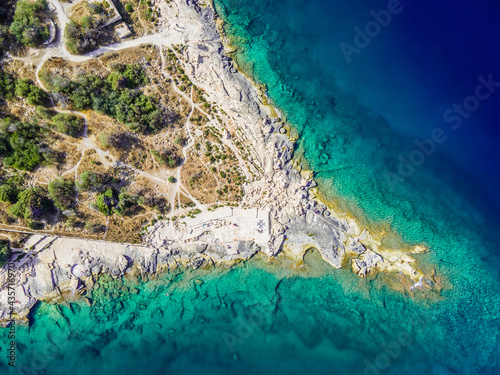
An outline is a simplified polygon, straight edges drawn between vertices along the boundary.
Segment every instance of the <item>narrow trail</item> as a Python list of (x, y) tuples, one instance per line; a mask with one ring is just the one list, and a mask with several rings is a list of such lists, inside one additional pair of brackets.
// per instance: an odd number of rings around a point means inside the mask
[[(162, 67), (161, 71), (165, 78), (169, 79), (173, 89), (178, 94), (186, 100), (191, 105), (193, 110), (196, 109), (209, 118), (212, 117), (196, 103), (193, 101), (192, 96), (193, 93), (192, 90), (190, 96), (186, 95), (184, 92), (179, 89), (169, 73), (166, 71), (165, 66), (166, 62), (162, 46), (166, 48), (166, 45), (162, 44), (158, 46), (160, 50), (161, 64)], [(177, 55), (177, 53), (173, 53), (181, 60)]]
[[(83, 62), (98, 57), (102, 54), (147, 44), (151, 44), (159, 48), (161, 60), (161, 73), (169, 80), (174, 91), (190, 104), (191, 109), (185, 123), (185, 128), (189, 136), (189, 140), (182, 150), (184, 163), (188, 156), (188, 151), (194, 144), (194, 139), (191, 129), (190, 119), (196, 109), (210, 120), (208, 124), (215, 126), (220, 130), (220, 127), (202, 107), (193, 101), (193, 86), (189, 95), (179, 89), (170, 75), (166, 71), (166, 61), (164, 53), (164, 49), (183, 42), (182, 34), (174, 33), (172, 34), (165, 30), (157, 33), (108, 45), (83, 55), (71, 55), (65, 47), (64, 34), (65, 27), (70, 21), (66, 15), (64, 7), (58, 2), (53, 0), (47, 1), (55, 6), (54, 12), (57, 17), (58, 33), (56, 40), (47, 46), (36, 64), (35, 74), (37, 84), (46, 91), (50, 93), (40, 78), (40, 72), (45, 64), (51, 57), (55, 56), (71, 62)], [(106, 167), (127, 168), (153, 182), (175, 189), (170, 196), (171, 212), (169, 216), (185, 212), (180, 206), (180, 194), (184, 195), (194, 203), (195, 207), (203, 211), (207, 211), (207, 206), (201, 203), (191, 195), (187, 188), (183, 184), (181, 178), (181, 172), (183, 165), (177, 168), (174, 175), (176, 180), (176, 184), (171, 184), (168, 179), (164, 179), (138, 169), (119, 160), (111, 154), (97, 146), (88, 136), (88, 119), (86, 115), (80, 112), (71, 110), (63, 110), (56, 107), (51, 99), (54, 110), (59, 113), (66, 113), (81, 116), (84, 120), (84, 127), (82, 137), (77, 147), (81, 155), (77, 163), (71, 168), (60, 175), (62, 176), (74, 173), (75, 182), (77, 180), (80, 167), (88, 150), (94, 150), (100, 161)], [(226, 145), (234, 152), (240, 162), (241, 157), (231, 141), (224, 140)], [(210, 172), (219, 184), (218, 179), (203, 162), (204, 167)], [(176, 198), (180, 209), (175, 209)], [(178, 61), (182, 61), (175, 51)], [(105, 239), (107, 232), (107, 224), (104, 236)], [(75, 196), (78, 197), (78, 190)]]
[(199, 209), (203, 212), (207, 211), (207, 207), (191, 195), (187, 189), (183, 186), (181, 178), (181, 170), (187, 158), (187, 150), (194, 145), (194, 138), (191, 132), (190, 121), (195, 109), (199, 107), (193, 102), (193, 87), (191, 87), (190, 96), (188, 96), (178, 88), (174, 81), (166, 71), (165, 66), (165, 58), (162, 46), (159, 46), (161, 61), (161, 71), (164, 76), (169, 79), (172, 86), (175, 91), (187, 100), (191, 107), (191, 109), (187, 117), (185, 124), (185, 128), (189, 137), (189, 141), (182, 149), (184, 163), (179, 167), (178, 167), (175, 173), (176, 185), (176, 190), (174, 194), (172, 194), (172, 198), (170, 203), (173, 211), (175, 206), (175, 198), (177, 197), (179, 208), (181, 207), (180, 198), (181, 189), (184, 191), (181, 193), (188, 197), (196, 206)]
[[(210, 119), (210, 115), (205, 111), (197, 104), (192, 100), (192, 90), (191, 92), (191, 96), (189, 97), (183, 92), (179, 89), (168, 73), (164, 70), (165, 59), (162, 47), (160, 49), (160, 53), (162, 61), (162, 72), (166, 78), (170, 78), (172, 86), (176, 92), (182, 96), (195, 108)], [(223, 137), (222, 139), (224, 144), (229, 147), (236, 157), (240, 165), (244, 165), (246, 164), (240, 154), (238, 149), (233, 142)], [(223, 129), (217, 121), (212, 120), (203, 126), (206, 126), (210, 125), (213, 126), (223, 133)], [(242, 168), (243, 173), (245, 174), (246, 178), (250, 179), (252, 177), (250, 173), (246, 168)], [(178, 54), (175, 50), (174, 53), (181, 62), (182, 60), (178, 55)], [(219, 183), (217, 176), (214, 175), (214, 177)]]
[[(187, 159), (188, 154), (187, 153), (189, 148), (191, 148), (194, 144), (194, 138), (192, 135), (190, 127), (190, 119), (194, 111), (194, 107), (192, 99), (193, 93), (193, 89), (191, 86), (190, 102), (191, 100), (191, 110), (186, 120), (185, 124), (185, 128), (188, 134), (189, 138), (189, 142), (184, 146), (182, 150), (183, 156), (183, 164), (178, 168), (176, 172), (177, 188), (177, 194), (180, 194), (182, 188), (183, 192), (181, 192), (195, 203), (196, 207), (202, 211), (207, 211), (207, 208), (192, 196), (184, 186), (183, 186), (181, 178), (181, 171), (184, 164)], [(178, 196), (179, 202), (180, 204), (180, 196)]]

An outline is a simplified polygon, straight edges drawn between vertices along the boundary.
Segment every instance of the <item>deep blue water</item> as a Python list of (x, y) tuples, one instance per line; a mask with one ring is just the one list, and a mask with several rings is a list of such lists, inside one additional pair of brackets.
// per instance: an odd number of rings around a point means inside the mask
[[(500, 14), (498, 6), (492, 2), (464, 2), (444, 1), (438, 2), (401, 0), (398, 13), (392, 15), (390, 20), (360, 53), (352, 53), (349, 64), (340, 46), (343, 41), (354, 47), (355, 27), (362, 29), (373, 19), (371, 11), (379, 12), (387, 8), (387, 1), (359, 1), (290, 1), (286, 2), (258, 1), (258, 5), (263, 5), (263, 11), (254, 10), (251, 14), (256, 16), (246, 30), (252, 33), (251, 28), (267, 30), (261, 41), (276, 45), (268, 48), (275, 57), (269, 57), (275, 74), (280, 74), (279, 81), (294, 87), (295, 92), (300, 92), (305, 100), (330, 99), (329, 96), (347, 95), (371, 114), (383, 118), (392, 131), (407, 135), (410, 143), (416, 138), (429, 138), (434, 128), (443, 128), (448, 136), (447, 141), (439, 146), (438, 151), (448, 158), (449, 166), (455, 161), (459, 174), (466, 173), (465, 179), (473, 180), (477, 194), (489, 193), (486, 206), (500, 203), (500, 152), (496, 144), (500, 135), (497, 113), (500, 103), (498, 88), (487, 100), (480, 102), (479, 108), (470, 115), (457, 130), (450, 129), (453, 123), (443, 121), (443, 114), (456, 103), (460, 104), (475, 91), (479, 76), (487, 77), (491, 74), (494, 81), (500, 82), (499, 22)], [(256, 65), (256, 76), (269, 85), (278, 80), (267, 80), (268, 72), (258, 72), (267, 67)], [(230, 0), (229, 7), (235, 3), (240, 5), (238, 14), (248, 16), (242, 1)], [(397, 168), (398, 160), (385, 162), (391, 171)], [(423, 168), (429, 168), (432, 163), (432, 156), (424, 162)], [(413, 148), (400, 151), (407, 158)], [(326, 116), (328, 112), (320, 101), (320, 110)], [(252, 9), (262, 9), (253, 4)], [(367, 124), (362, 130), (369, 131)], [(255, 50), (246, 57), (255, 55)]]
[[(496, 116), (500, 105), (500, 88), (493, 87), (488, 98), (477, 102), (478, 108), (456, 129), (442, 118), (446, 111), (475, 93), (479, 76), (500, 82), (500, 5), (492, 1), (444, 1), (403, 0), (389, 23), (348, 61), (340, 46), (343, 41), (352, 45), (356, 27), (363, 29), (373, 18), (370, 12), (388, 9), (387, 1), (216, 0), (216, 6), (234, 43), (240, 47), (235, 59), (256, 80), (267, 85), (269, 97), (285, 113), (289, 122), (301, 133), (296, 152), (313, 168), (325, 194), (369, 223), (389, 226), (410, 243), (427, 243), (431, 252), (421, 258), (451, 285), (439, 295), (410, 295), (392, 290), (397, 276), (360, 279), (347, 270), (333, 270), (311, 253), (306, 260), (308, 272), (290, 271), (291, 264), (269, 266), (255, 259), (232, 270), (198, 271), (166, 275), (158, 280), (140, 284), (104, 279), (92, 294), (94, 305), (74, 304), (68, 307), (42, 304), (35, 313), (31, 329), (19, 329), (19, 364), (37, 374), (97, 373), (146, 374), (400, 374), (500, 374), (500, 323), (499, 252), (496, 238), (499, 231), (500, 175), (499, 128)], [(433, 137), (447, 139), (426, 155), (420, 154), (416, 142)], [(419, 155), (425, 156), (421, 165), (398, 172), (398, 157), (411, 158), (419, 164)]]
[[(479, 108), (470, 115), (457, 130), (450, 129), (450, 123), (443, 120), (443, 113), (455, 103), (462, 104), (469, 95), (473, 95), (480, 76), (487, 77), (491, 74), (494, 81), (500, 82), (500, 52), (498, 48), (500, 31), (500, 13), (498, 4), (491, 2), (462, 2), (442, 1), (433, 3), (426, 1), (401, 1), (401, 13), (392, 16), (392, 21), (359, 56), (353, 55), (351, 66), (346, 71), (352, 75), (347, 79), (343, 73), (341, 88), (352, 94), (362, 103), (388, 120), (391, 127), (405, 134), (420, 138), (429, 137), (435, 127), (446, 129), (450, 137), (439, 149), (474, 179), (474, 185), (479, 185), (489, 194), (489, 198), (497, 205), (500, 201), (500, 150), (497, 143), (500, 138), (498, 111), (500, 107), (500, 94), (497, 87), (487, 100), (480, 102)], [(383, 9), (384, 2), (364, 1), (368, 8)], [(335, 8), (330, 8), (331, 13), (335, 13)], [(481, 194), (481, 190), (477, 188), (476, 193)]]
[[(216, 0), (218, 10), (226, 22), (226, 31), (239, 49), (235, 57), (238, 63), (258, 81), (267, 85), (269, 98), (286, 114), (288, 120), (300, 133), (297, 151), (316, 173), (325, 194), (370, 223), (388, 225), (410, 243), (426, 243), (432, 251), (428, 259), (452, 282), (453, 289), (445, 293), (446, 301), (438, 304), (448, 315), (447, 335), (457, 348), (466, 347), (470, 352), (461, 354), (466, 365), (453, 371), (460, 373), (479, 373), (498, 372), (498, 350), (488, 351), (481, 343), (499, 335), (498, 288), (499, 247), (495, 238), (499, 231), (500, 173), (499, 129), (497, 115), (500, 104), (500, 54), (497, 47), (500, 40), (500, 5), (493, 2), (415, 1), (256, 1)], [(486, 326), (495, 327), (483, 337), (476, 329)], [(489, 364), (478, 365), (485, 356), (490, 358)], [(360, 29), (369, 36), (357, 36)]]

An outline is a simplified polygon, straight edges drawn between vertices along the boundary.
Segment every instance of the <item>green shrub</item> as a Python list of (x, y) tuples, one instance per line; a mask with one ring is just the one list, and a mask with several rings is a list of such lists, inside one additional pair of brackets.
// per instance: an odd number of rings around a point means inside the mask
[(9, 241), (5, 239), (0, 239), (0, 267), (4, 267), (7, 262), (12, 252)]
[(161, 154), (157, 151), (153, 149), (150, 150), (150, 151), (155, 160), (161, 165), (165, 165), (165, 160)]
[(110, 74), (107, 79), (108, 81), (115, 90), (120, 87), (127, 87), (131, 89), (137, 88), (146, 85), (149, 81), (146, 73), (140, 64), (135, 64), (127, 65), (119, 64), (114, 67), (115, 71)]
[(145, 72), (140, 64), (135, 64), (131, 65), (127, 65), (122, 72), (126, 79), (128, 88), (132, 88), (131, 89), (146, 85), (149, 81), (147, 76)]
[(67, 179), (59, 178), (59, 179), (51, 181), (48, 186), (48, 191), (50, 196), (53, 201), (55, 206), (61, 210), (66, 210), (70, 208), (74, 205), (75, 201), (75, 185), (73, 181)]
[(3, 157), (3, 162), (5, 166), (12, 167), (17, 169), (30, 171), (46, 159), (39, 150), (41, 141), (43, 140), (43, 135), (39, 127), (35, 124), (27, 122), (17, 122), (7, 118), (0, 123), (0, 157)]
[(13, 204), (17, 201), (17, 197), (19, 192), (19, 189), (15, 186), (7, 182), (7, 183), (2, 184), (0, 187), (0, 201)]
[(139, 197), (131, 195), (124, 191), (123, 191), (119, 194), (118, 198), (118, 202), (115, 208), (114, 207), (114, 212), (119, 215), (122, 216), (130, 209), (138, 204), (139, 198)]
[(46, 105), (48, 101), (48, 96), (46, 92), (37, 86), (30, 80), (25, 78), (26, 79), (21, 79), (17, 81), (15, 88), (15, 92), (16, 96), (28, 99), (27, 100), (28, 104), (33, 105)]
[(17, 2), (13, 21), (10, 26), (10, 30), (17, 40), (23, 44), (29, 46), (36, 46), (40, 45), (49, 38), (50, 34), (48, 27), (42, 24), (42, 18), (43, 13), (47, 8), (47, 4), (46, 0), (21, 0)]
[(9, 28), (5, 25), (0, 25), (0, 54), (1, 56), (3, 52), (7, 50), (9, 46), (10, 32)]
[(95, 3), (88, 3), (87, 2), (90, 13), (94, 15), (100, 14), (104, 12), (104, 8), (103, 3), (93, 2)]
[(168, 156), (167, 160), (167, 164), (169, 168), (175, 168), (179, 166), (182, 162), (182, 159), (177, 156)]
[(98, 174), (94, 172), (90, 171), (84, 171), (80, 176), (79, 180), (77, 181), (76, 186), (80, 189), (85, 191), (89, 191), (94, 190), (94, 191), (99, 190), (102, 188), (102, 177)]
[(15, 96), (15, 92), (16, 80), (14, 76), (5, 72), (0, 67), (0, 98), (4, 100), (10, 100), (14, 98)]
[(170, 183), (175, 183), (176, 181), (176, 179), (174, 177), (170, 176), (169, 175), (168, 180)]
[(57, 130), (62, 133), (69, 135), (75, 138), (81, 136), (84, 124), (84, 120), (82, 117), (71, 114), (65, 113), (59, 113), (51, 119), (56, 125)]
[(96, 206), (100, 212), (107, 216), (115, 213), (122, 216), (129, 210), (138, 204), (142, 200), (138, 197), (130, 194), (128, 194), (124, 188), (118, 196), (118, 199), (115, 198), (115, 194), (111, 188), (108, 188), (105, 192), (98, 195), (96, 199)]
[(52, 119), (52, 118), (55, 114), (54, 115), (54, 111), (51, 110), (42, 106), (37, 106), (36, 109), (37, 114), (43, 119)]
[(97, 48), (103, 33), (102, 31), (98, 29), (99, 24), (98, 17), (92, 16), (84, 16), (81, 20), (77, 21), (70, 19), (70, 21), (67, 25), (65, 30), (66, 46), (69, 52), (73, 54), (81, 54), (92, 51)]
[(108, 216), (112, 214), (113, 210), (113, 208), (116, 204), (116, 200), (114, 197), (113, 190), (109, 188), (105, 191), (105, 192), (97, 195), (96, 200), (96, 205), (99, 211), (105, 215)]
[(36, 219), (46, 212), (50, 207), (50, 203), (46, 196), (46, 193), (44, 189), (38, 186), (30, 187), (23, 191), (18, 194), (18, 199), (16, 203), (11, 207), (9, 211), (13, 216), (23, 218), (29, 221)]

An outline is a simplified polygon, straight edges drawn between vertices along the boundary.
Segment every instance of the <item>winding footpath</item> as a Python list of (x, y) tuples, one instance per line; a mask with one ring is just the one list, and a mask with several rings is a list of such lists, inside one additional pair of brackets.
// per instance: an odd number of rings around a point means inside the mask
[[(193, 89), (189, 96), (180, 90), (165, 69), (165, 59), (164, 52), (162, 47), (169, 48), (176, 44), (180, 44), (183, 40), (182, 35), (169, 35), (167, 31), (162, 31), (154, 34), (120, 42), (108, 45), (83, 55), (72, 55), (65, 46), (64, 33), (66, 26), (70, 21), (62, 5), (58, 1), (50, 0), (48, 2), (55, 6), (54, 12), (57, 17), (59, 30), (57, 39), (44, 49), (44, 53), (38, 60), (35, 71), (36, 80), (38, 85), (47, 92), (49, 91), (40, 78), (39, 74), (45, 63), (52, 57), (56, 57), (73, 62), (83, 62), (100, 56), (105, 53), (122, 50), (146, 44), (152, 44), (159, 48), (162, 63), (161, 72), (165, 77), (169, 79), (175, 92), (185, 99), (189, 104), (191, 108), (185, 124), (185, 128), (189, 135), (189, 142), (183, 146), (182, 152), (184, 161), (187, 159), (188, 151), (195, 143), (190, 128), (190, 118), (196, 109), (209, 118), (209, 114), (193, 101)], [(173, 185), (167, 180), (145, 172), (119, 160), (107, 151), (100, 149), (88, 136), (88, 120), (86, 115), (78, 111), (58, 109), (52, 101), (54, 110), (60, 113), (72, 114), (82, 117), (84, 121), (83, 138), (77, 147), (82, 156), (73, 167), (63, 173), (62, 176), (74, 173), (75, 181), (78, 177), (78, 170), (87, 150), (93, 149), (105, 167), (121, 167), (129, 169), (153, 182), (168, 185), (171, 192), (170, 196), (171, 212), (169, 216), (177, 215), (184, 212), (180, 203), (180, 194), (184, 195), (194, 203), (196, 208), (203, 212), (207, 211), (207, 206), (201, 203), (193, 197), (182, 183), (181, 176), (182, 165), (177, 168), (174, 173), (176, 181)], [(177, 198), (179, 209), (175, 210)]]

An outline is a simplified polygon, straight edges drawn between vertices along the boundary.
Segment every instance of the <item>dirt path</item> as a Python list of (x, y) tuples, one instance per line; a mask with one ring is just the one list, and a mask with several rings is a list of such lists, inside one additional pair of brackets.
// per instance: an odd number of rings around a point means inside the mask
[(188, 134), (189, 138), (188, 143), (184, 146), (182, 150), (184, 162), (176, 171), (177, 189), (179, 195), (182, 188), (184, 194), (195, 203), (196, 207), (202, 211), (206, 211), (208, 209), (192, 196), (184, 186), (183, 187), (181, 176), (181, 171), (186, 160), (188, 155), (187, 153), (189, 148), (191, 148), (194, 144), (194, 138), (191, 133), (190, 125), (190, 119), (194, 111), (194, 107), (192, 99), (193, 92), (193, 88), (191, 86), (190, 104), (191, 102), (191, 110), (186, 120), (185, 124), (185, 128)]
[[(65, 27), (70, 21), (65, 13), (65, 9), (58, 1), (48, 0), (55, 8), (54, 12), (57, 17), (58, 33), (57, 39), (46, 47), (43, 54), (37, 60), (35, 72), (37, 84), (44, 90), (49, 92), (39, 77), (39, 73), (48, 59), (54, 56), (73, 62), (81, 62), (96, 58), (107, 52), (117, 51), (146, 44), (153, 44), (159, 47), (162, 66), (161, 72), (165, 77), (170, 79), (174, 91), (186, 100), (192, 108), (186, 120), (185, 127), (190, 139), (182, 150), (184, 160), (188, 159), (188, 151), (194, 144), (194, 138), (191, 132), (190, 119), (196, 109), (209, 118), (209, 114), (193, 101), (193, 91), (192, 87), (189, 96), (180, 90), (165, 69), (165, 59), (163, 47), (171, 47), (175, 44), (182, 43), (183, 39), (179, 33), (170, 34), (164, 31), (157, 33), (108, 45), (83, 55), (71, 55), (65, 47), (64, 34)], [(182, 182), (181, 178), (182, 164), (175, 172), (176, 183), (172, 184), (167, 180), (135, 168), (130, 165), (117, 160), (113, 155), (97, 146), (88, 136), (88, 120), (86, 115), (77, 111), (59, 109), (52, 103), (55, 111), (80, 116), (84, 119), (84, 128), (81, 140), (78, 145), (81, 156), (74, 166), (62, 174), (63, 177), (74, 172), (75, 182), (78, 177), (79, 168), (88, 150), (94, 150), (103, 165), (107, 167), (123, 167), (129, 169), (153, 182), (175, 189), (170, 195), (170, 202), (172, 210), (170, 215), (175, 215), (185, 211), (181, 208), (174, 210), (176, 197), (180, 207), (180, 193), (187, 197), (202, 211), (207, 211), (207, 207), (192, 196)]]

